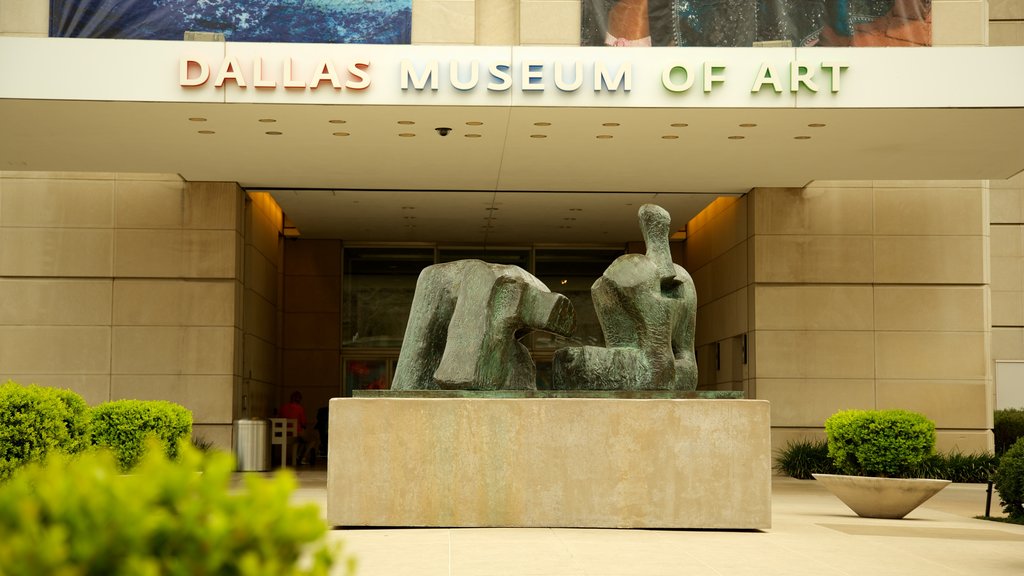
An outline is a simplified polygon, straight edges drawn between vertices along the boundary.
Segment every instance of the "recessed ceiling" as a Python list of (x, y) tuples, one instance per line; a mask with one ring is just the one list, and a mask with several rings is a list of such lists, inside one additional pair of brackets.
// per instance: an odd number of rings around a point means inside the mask
[(642, 239), (636, 212), (643, 203), (657, 203), (672, 214), (674, 231), (684, 228), (688, 220), (714, 200), (715, 194), (517, 192), (297, 190), (272, 190), (272, 195), (304, 238), (339, 238), (355, 242), (392, 241), (491, 244), (586, 243), (595, 244), (618, 244)]

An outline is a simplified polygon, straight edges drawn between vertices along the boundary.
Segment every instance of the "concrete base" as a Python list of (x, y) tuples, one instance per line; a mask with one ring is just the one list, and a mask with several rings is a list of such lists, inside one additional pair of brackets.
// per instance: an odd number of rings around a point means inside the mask
[(771, 472), (769, 402), (753, 400), (489, 399), (382, 399), (336, 398), (331, 400), (327, 513), (329, 524), (345, 526), (552, 527), (759, 529), (771, 527)]

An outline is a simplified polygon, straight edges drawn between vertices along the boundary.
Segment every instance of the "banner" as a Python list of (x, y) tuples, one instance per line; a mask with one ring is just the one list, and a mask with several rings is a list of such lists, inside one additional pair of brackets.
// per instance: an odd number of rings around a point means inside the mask
[(227, 41), (377, 44), (410, 44), (412, 0), (51, 0), (49, 36), (58, 37), (182, 40), (186, 31), (223, 33)]
[(690, 46), (713, 47), (789, 46), (931, 46), (931, 0), (583, 0), (581, 45), (598, 46)]

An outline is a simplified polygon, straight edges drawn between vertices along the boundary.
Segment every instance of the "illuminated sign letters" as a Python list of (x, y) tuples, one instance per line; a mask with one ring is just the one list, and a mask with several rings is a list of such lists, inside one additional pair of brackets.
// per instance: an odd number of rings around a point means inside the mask
[[(647, 78), (634, 79), (634, 68), (631, 62), (522, 60), (516, 69), (511, 59), (484, 63), (478, 60), (418, 61), (403, 59), (397, 65), (401, 91), (436, 91), (449, 87), (462, 93), (479, 89), (494, 92), (508, 91), (515, 87), (524, 92), (542, 92), (552, 86), (560, 92), (571, 93), (592, 88), (594, 92), (630, 93), (635, 80), (650, 82)], [(311, 70), (303, 65), (304, 74), (298, 73), (291, 57), (265, 63), (263, 57), (254, 57), (251, 62), (244, 62), (232, 55), (224, 58), (215, 68), (203, 59), (191, 57), (180, 59), (179, 86), (187, 88), (203, 86), (209, 82), (218, 89), (233, 83), (238, 88), (316, 90), (328, 85), (335, 90), (362, 90), (371, 86), (370, 59), (353, 60), (343, 67), (327, 57), (316, 61)], [(762, 63), (753, 78), (734, 78), (725, 62), (675, 62), (662, 68), (660, 76), (661, 85), (671, 93), (682, 94), (692, 90), (710, 94), (719, 86), (736, 82), (748, 83), (751, 93), (759, 93), (766, 87), (776, 93), (826, 90), (837, 94), (841, 88), (842, 73), (849, 68), (848, 64), (837, 62), (816, 62)]]

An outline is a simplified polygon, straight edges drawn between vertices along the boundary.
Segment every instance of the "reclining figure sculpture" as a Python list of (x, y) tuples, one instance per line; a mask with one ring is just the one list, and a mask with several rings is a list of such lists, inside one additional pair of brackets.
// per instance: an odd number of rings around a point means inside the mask
[(478, 260), (461, 260), (427, 267), (418, 278), (410, 315), (392, 385), (393, 390), (441, 389), (446, 390), (536, 390), (536, 368), (528, 349), (517, 340), (531, 329), (567, 336), (575, 330), (575, 314), (570, 301), (563, 295), (550, 292), (541, 281), (518, 266), (491, 264)]
[(696, 313), (696, 292), (692, 279), (685, 269), (673, 263), (669, 246), (670, 215), (658, 205), (646, 204), (639, 209), (639, 219), (646, 246), (646, 254), (627, 254), (616, 259), (592, 287), (592, 297), (607, 347), (579, 347), (558, 349), (553, 360), (553, 380), (555, 389), (626, 390), (694, 390), (697, 384), (697, 369), (694, 352)]

